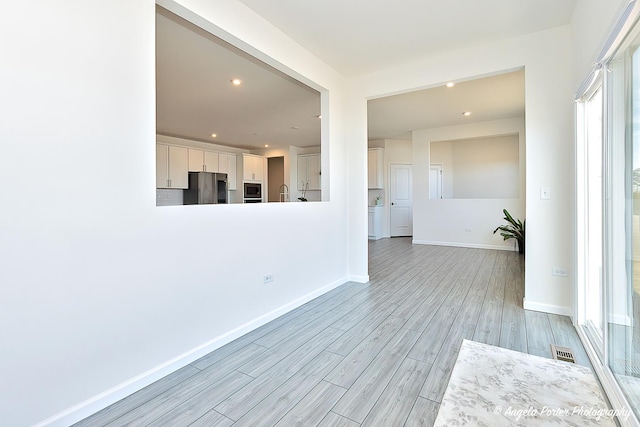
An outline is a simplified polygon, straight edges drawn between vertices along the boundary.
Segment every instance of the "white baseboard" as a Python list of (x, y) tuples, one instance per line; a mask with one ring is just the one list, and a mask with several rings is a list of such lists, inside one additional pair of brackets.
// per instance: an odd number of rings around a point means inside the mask
[(368, 276), (350, 276), (342, 278), (267, 313), (176, 357), (137, 376), (61, 412), (38, 423), (33, 427), (65, 427), (73, 424), (99, 411), (189, 364), (211, 352), (292, 310), (328, 292), (349, 281), (359, 281), (352, 278), (367, 278), (363, 283), (368, 282)]
[(523, 307), (525, 310), (529, 310), (542, 312), (560, 315), (568, 316), (573, 318), (573, 312), (571, 308), (563, 306), (559, 306), (543, 303), (532, 301), (527, 301), (525, 297), (523, 300)]
[(369, 282), (369, 275), (349, 275), (348, 277), (348, 281), (350, 281), (360, 283), (365, 283)]
[(459, 247), (467, 248), (484, 249), (496, 250), (507, 251), (516, 251), (514, 248), (506, 246), (498, 245), (493, 245), (479, 244), (459, 242), (441, 242), (435, 241), (415, 240), (415, 239), (411, 241), (413, 244), (430, 245), (440, 246)]
[(611, 314), (613, 315), (609, 315), (609, 319), (610, 323), (617, 324), (617, 325), (630, 326), (632, 325), (632, 321), (630, 316), (626, 315), (615, 315)]

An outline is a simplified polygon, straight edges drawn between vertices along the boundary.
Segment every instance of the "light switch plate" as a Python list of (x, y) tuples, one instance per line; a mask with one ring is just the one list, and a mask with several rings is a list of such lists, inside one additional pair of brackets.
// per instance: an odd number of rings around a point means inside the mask
[(540, 199), (543, 200), (549, 200), (550, 198), (550, 187), (541, 187), (540, 194)]

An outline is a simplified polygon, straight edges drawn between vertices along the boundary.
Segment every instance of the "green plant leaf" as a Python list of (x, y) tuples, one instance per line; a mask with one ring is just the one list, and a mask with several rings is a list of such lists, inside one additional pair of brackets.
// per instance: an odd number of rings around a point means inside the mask
[(525, 227), (526, 221), (522, 221), (519, 219), (514, 219), (507, 209), (503, 209), (504, 219), (507, 223), (507, 224), (499, 226), (493, 231), (493, 235), (499, 231), (504, 240), (515, 239), (517, 240), (520, 247), (524, 247), (525, 239)]

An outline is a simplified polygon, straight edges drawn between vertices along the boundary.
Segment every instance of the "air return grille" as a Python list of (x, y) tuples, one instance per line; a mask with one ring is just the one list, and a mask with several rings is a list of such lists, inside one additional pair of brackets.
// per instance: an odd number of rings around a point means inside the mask
[(555, 360), (559, 360), (572, 363), (575, 363), (575, 357), (572, 349), (565, 347), (558, 346), (554, 344), (550, 344), (552, 356)]

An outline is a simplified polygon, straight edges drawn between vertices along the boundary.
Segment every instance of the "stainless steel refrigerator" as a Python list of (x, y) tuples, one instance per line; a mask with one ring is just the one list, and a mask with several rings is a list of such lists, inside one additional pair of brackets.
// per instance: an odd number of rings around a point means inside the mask
[(227, 188), (227, 173), (197, 172), (189, 172), (188, 183), (188, 189), (184, 190), (183, 201), (183, 205), (200, 204), (224, 204), (228, 203)]

